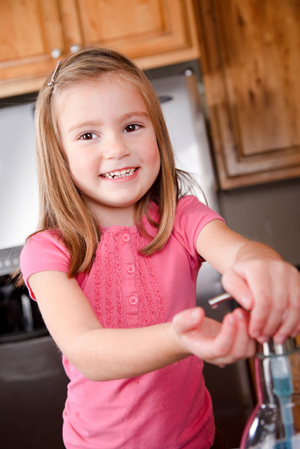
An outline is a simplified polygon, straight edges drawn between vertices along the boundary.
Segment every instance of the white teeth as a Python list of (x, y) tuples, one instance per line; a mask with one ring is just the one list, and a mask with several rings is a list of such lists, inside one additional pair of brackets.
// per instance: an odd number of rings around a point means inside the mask
[(102, 175), (104, 177), (110, 179), (112, 179), (120, 177), (129, 176), (133, 174), (136, 170), (136, 168), (129, 168), (131, 169), (126, 169), (118, 170), (114, 172), (109, 172)]

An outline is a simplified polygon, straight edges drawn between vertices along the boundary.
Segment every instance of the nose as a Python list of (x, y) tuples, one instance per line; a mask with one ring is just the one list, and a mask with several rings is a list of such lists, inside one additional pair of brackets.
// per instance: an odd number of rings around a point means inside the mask
[(126, 156), (131, 154), (130, 153), (130, 149), (126, 144), (122, 138), (122, 136), (120, 136), (115, 133), (111, 133), (110, 135), (106, 137), (104, 144), (104, 149), (102, 154), (105, 159), (121, 159)]

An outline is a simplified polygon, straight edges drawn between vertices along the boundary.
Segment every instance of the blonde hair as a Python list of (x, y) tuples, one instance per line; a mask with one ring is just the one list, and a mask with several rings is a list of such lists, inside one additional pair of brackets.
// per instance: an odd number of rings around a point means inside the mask
[[(49, 75), (39, 93), (36, 109), (37, 156), (40, 197), (40, 214), (38, 232), (45, 230), (56, 230), (69, 250), (71, 258), (68, 277), (73, 277), (83, 271), (89, 272), (95, 256), (96, 249), (101, 237), (100, 226), (92, 211), (83, 200), (70, 175), (67, 162), (61, 152), (53, 105), (57, 93), (75, 85), (90, 80), (96, 79), (106, 74), (112, 74), (134, 86), (143, 98), (155, 131), (160, 155), (161, 164), (158, 176), (151, 188), (136, 205), (135, 220), (141, 233), (147, 234), (140, 219), (146, 213), (149, 220), (157, 229), (157, 234), (148, 245), (141, 250), (142, 254), (149, 255), (162, 249), (168, 240), (173, 228), (177, 202), (182, 194), (179, 180), (187, 181), (189, 177), (186, 173), (176, 169), (170, 140), (159, 101), (150, 83), (145, 75), (135, 64), (120, 53), (108, 49), (95, 47), (84, 49), (70, 56), (59, 64), (58, 70), (55, 74), (53, 85), (48, 85), (53, 74)], [(150, 200), (159, 206), (159, 223), (153, 223), (148, 214)]]

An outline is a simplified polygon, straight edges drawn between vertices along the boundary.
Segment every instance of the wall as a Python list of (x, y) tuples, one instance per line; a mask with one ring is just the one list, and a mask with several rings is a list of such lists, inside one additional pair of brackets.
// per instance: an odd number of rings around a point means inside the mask
[(252, 187), (237, 189), (231, 191), (219, 193), (221, 212), (225, 219), (229, 227), (249, 238), (264, 242), (280, 252), (285, 259), (296, 266), (300, 267), (300, 179), (294, 179), (292, 180), (269, 184), (259, 185)]

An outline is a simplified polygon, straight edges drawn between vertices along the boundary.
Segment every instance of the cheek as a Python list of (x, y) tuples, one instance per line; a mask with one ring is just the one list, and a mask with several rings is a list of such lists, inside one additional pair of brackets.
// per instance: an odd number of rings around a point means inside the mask
[(157, 150), (154, 158), (155, 170), (154, 169), (155, 173), (155, 180), (158, 175), (161, 167), (161, 160), (159, 150), (157, 146), (156, 145)]
[(69, 157), (68, 160), (69, 169), (71, 176), (73, 180), (74, 181), (84, 173), (84, 165), (80, 160), (79, 158)]
[(85, 175), (83, 174), (88, 174), (91, 170), (95, 171), (96, 166), (95, 159), (90, 152), (90, 154), (85, 154), (85, 152), (78, 152), (76, 155), (75, 151), (72, 155), (69, 155), (68, 160), (69, 168), (71, 173), (76, 174)]
[(84, 190), (84, 188), (88, 185), (90, 180), (94, 178), (92, 175), (91, 170), (88, 166), (87, 164), (87, 160), (85, 158), (81, 157), (76, 158), (72, 157), (73, 158), (69, 158), (69, 171), (72, 179), (76, 187), (80, 190)]
[(150, 147), (146, 157), (147, 158), (146, 163), (153, 169), (158, 173), (158, 172), (160, 168), (160, 155), (158, 147), (156, 142), (155, 141)]

